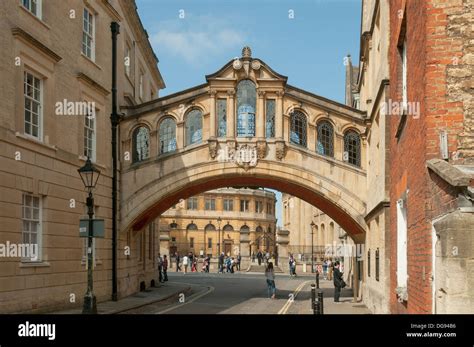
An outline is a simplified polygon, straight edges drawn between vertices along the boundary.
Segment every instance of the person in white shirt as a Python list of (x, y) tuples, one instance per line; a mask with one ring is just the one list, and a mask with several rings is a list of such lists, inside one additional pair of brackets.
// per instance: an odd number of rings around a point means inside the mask
[(184, 267), (184, 274), (188, 273), (187, 272), (188, 265), (189, 263), (189, 259), (187, 255), (185, 255), (182, 260), (182, 263)]

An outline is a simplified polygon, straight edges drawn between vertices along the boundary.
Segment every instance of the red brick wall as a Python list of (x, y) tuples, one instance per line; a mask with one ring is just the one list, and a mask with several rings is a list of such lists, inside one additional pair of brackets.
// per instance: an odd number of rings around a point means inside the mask
[[(390, 45), (389, 49), (391, 92), (392, 101), (401, 101), (401, 60), (398, 45), (403, 34), (405, 20), (408, 52), (408, 102), (420, 102), (420, 119), (415, 119), (409, 116), (399, 139), (395, 137), (400, 120), (399, 116), (391, 116), (391, 183), (390, 198), (392, 202), (390, 214), (392, 221), (391, 225), (390, 280), (390, 305), (392, 313), (430, 313), (432, 309), (431, 276), (432, 247), (431, 230), (431, 219), (444, 212), (454, 208), (456, 193), (426, 168), (426, 160), (440, 157), (439, 142), (439, 130), (444, 129), (448, 130), (449, 151), (453, 153), (457, 149), (456, 135), (463, 127), (462, 105), (458, 102), (452, 102), (447, 99), (446, 71), (448, 65), (453, 63), (461, 48), (460, 43), (449, 38), (447, 32), (448, 16), (453, 10), (453, 6), (462, 6), (462, 0), (390, 0)], [(406, 190), (409, 190), (407, 198), (408, 242), (408, 302), (401, 304), (397, 300), (395, 290), (397, 283), (397, 221), (396, 202)], [(400, 13), (404, 13), (404, 18), (400, 20)]]

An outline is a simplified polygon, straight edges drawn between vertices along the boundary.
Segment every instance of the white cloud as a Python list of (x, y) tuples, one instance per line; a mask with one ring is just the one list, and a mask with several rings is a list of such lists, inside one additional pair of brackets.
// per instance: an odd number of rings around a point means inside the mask
[(208, 59), (212, 56), (218, 54), (226, 54), (226, 52), (238, 52), (237, 48), (242, 47), (246, 41), (243, 33), (232, 28), (224, 21), (215, 19), (210, 16), (203, 16), (195, 17), (187, 15), (186, 19), (179, 19), (175, 21), (169, 21), (161, 24), (162, 29), (150, 34), (150, 41), (158, 53), (158, 55), (165, 50), (175, 56), (183, 59), (188, 63), (195, 65)]

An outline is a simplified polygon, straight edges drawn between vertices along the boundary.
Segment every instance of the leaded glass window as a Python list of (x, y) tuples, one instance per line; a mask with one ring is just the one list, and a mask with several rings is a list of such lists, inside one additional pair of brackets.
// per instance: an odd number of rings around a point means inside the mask
[(333, 127), (331, 123), (327, 121), (323, 121), (318, 124), (317, 129), (317, 142), (316, 146), (317, 146), (316, 150), (319, 154), (332, 157), (334, 156), (334, 132)]
[(226, 122), (227, 112), (227, 99), (218, 99), (217, 102), (217, 107), (218, 127), (218, 137), (225, 137), (226, 135), (227, 121)]
[(135, 129), (133, 136), (133, 161), (138, 162), (147, 159), (149, 156), (149, 150), (150, 138), (148, 129), (142, 126)]
[(291, 129), (290, 130), (290, 141), (295, 144), (302, 146), (307, 146), (307, 124), (306, 117), (301, 111), (296, 111), (291, 114), (290, 119), (291, 124), (290, 125)]
[(266, 99), (266, 138), (270, 138), (275, 137), (275, 117), (276, 101), (272, 99), (268, 99), (267, 101)]
[(248, 80), (243, 80), (238, 84), (237, 91), (237, 137), (255, 137), (255, 121), (256, 99), (256, 89), (255, 85), (252, 81)]
[(167, 153), (176, 150), (176, 124), (173, 119), (168, 117), (163, 120), (160, 125), (159, 133), (160, 153), (161, 154)]
[(202, 115), (201, 111), (197, 109), (192, 109), (188, 114), (186, 118), (185, 126), (186, 130), (186, 145), (189, 145), (201, 142), (202, 140)]
[(353, 164), (351, 165), (361, 166), (361, 143), (359, 134), (352, 130), (350, 130), (345, 133), (344, 138), (344, 151), (347, 152), (347, 159), (348, 163)]

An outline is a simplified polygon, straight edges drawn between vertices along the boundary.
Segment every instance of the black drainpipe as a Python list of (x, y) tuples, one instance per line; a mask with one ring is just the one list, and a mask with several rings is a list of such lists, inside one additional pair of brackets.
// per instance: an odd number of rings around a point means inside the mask
[(112, 140), (112, 221), (112, 301), (118, 301), (117, 286), (117, 127), (121, 118), (117, 112), (117, 36), (120, 32), (120, 25), (116, 22), (111, 22), (112, 42), (112, 112), (110, 118), (111, 122)]

